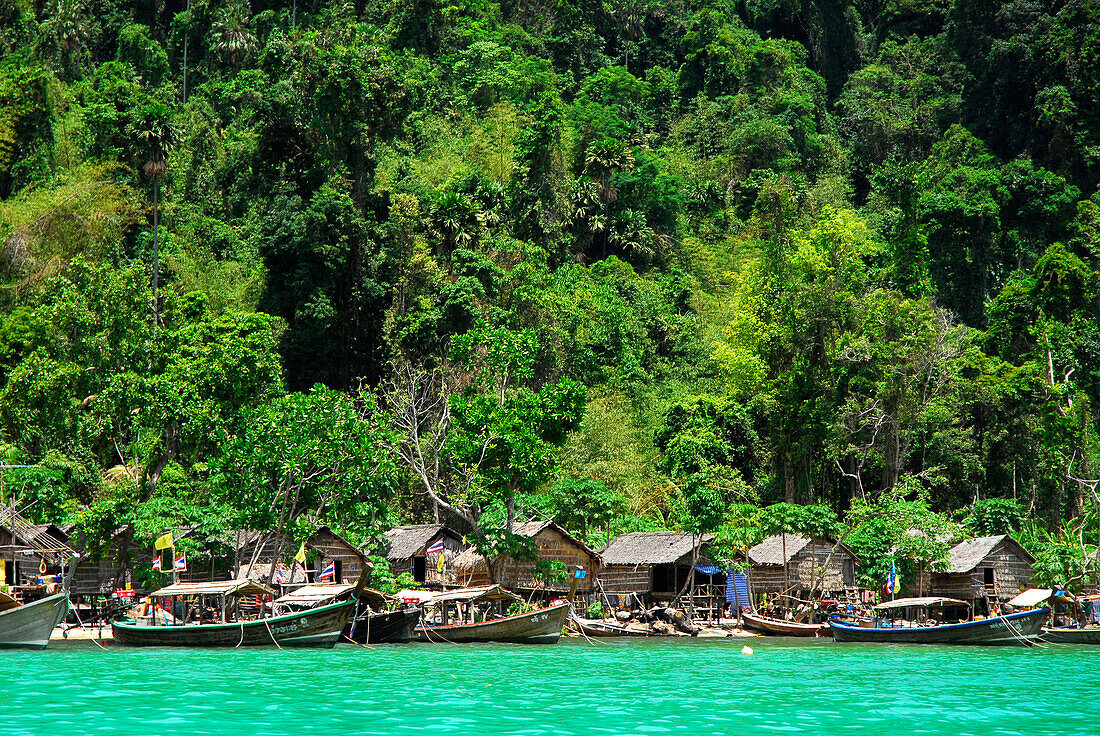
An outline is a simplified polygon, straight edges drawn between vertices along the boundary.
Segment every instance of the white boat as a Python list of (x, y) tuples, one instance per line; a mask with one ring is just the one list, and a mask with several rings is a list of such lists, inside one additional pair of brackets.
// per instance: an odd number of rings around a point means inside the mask
[(68, 588), (67, 583), (62, 591), (30, 603), (21, 604), (9, 595), (0, 592), (0, 648), (42, 649), (46, 647), (54, 629), (64, 618), (68, 611)]

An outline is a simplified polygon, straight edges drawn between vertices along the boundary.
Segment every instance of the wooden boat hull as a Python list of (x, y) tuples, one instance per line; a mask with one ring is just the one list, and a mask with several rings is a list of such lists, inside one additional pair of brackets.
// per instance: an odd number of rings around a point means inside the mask
[(416, 630), (417, 640), (436, 643), (485, 642), (500, 642), (542, 644), (557, 643), (571, 607), (568, 602), (557, 605), (532, 612), (480, 623), (433, 626), (418, 626)]
[(1100, 645), (1100, 628), (1073, 629), (1069, 628), (1049, 628), (1043, 627), (1041, 637), (1044, 642), (1063, 644), (1079, 644)]
[(330, 648), (337, 642), (354, 608), (354, 600), (348, 600), (306, 610), (263, 619), (225, 624), (141, 625), (117, 619), (111, 622), (115, 643), (132, 646), (197, 647), (279, 646), (297, 646)]
[(1028, 644), (1038, 636), (1050, 611), (1041, 609), (981, 620), (954, 624), (920, 627), (867, 628), (829, 621), (835, 639), (839, 642), (865, 642), (890, 643), (999, 645), (1013, 645)]
[(366, 644), (410, 642), (415, 639), (415, 629), (420, 619), (421, 611), (417, 608), (407, 608), (399, 610), (379, 613), (362, 614), (346, 627), (343, 634), (357, 643)]
[(571, 621), (573, 625), (579, 632), (588, 637), (593, 638), (643, 637), (649, 637), (651, 632), (631, 629), (621, 626), (599, 621), (586, 620), (578, 617), (572, 617)]
[(745, 628), (768, 635), (777, 636), (812, 637), (829, 635), (829, 628), (827, 624), (805, 624), (797, 622), (780, 620), (742, 612), (742, 620)]
[(46, 647), (54, 629), (64, 618), (68, 611), (68, 593), (59, 593), (0, 613), (0, 648), (42, 649)]

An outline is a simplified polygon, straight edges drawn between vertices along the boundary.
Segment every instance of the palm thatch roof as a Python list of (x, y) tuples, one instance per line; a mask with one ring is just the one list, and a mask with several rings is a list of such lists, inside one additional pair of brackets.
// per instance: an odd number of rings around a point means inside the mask
[[(773, 535), (748, 550), (747, 554), (750, 564), (781, 566), (789, 562), (812, 543), (824, 545), (834, 548), (836, 552), (848, 556), (858, 565), (860, 561), (858, 556), (849, 548), (845, 544), (822, 537), (807, 537), (803, 535), (787, 533), (785, 537), (786, 561), (783, 556), (784, 546), (784, 535)], [(834, 556), (834, 561), (840, 561)]]
[(696, 543), (701, 547), (713, 541), (714, 536), (709, 534), (698, 536), (685, 532), (658, 531), (660, 532), (634, 532), (621, 535), (615, 538), (605, 547), (599, 553), (606, 565), (646, 565), (671, 564), (690, 554)]
[[(748, 550), (747, 554), (750, 562), (759, 565), (783, 565), (787, 563), (811, 542), (811, 539), (799, 534), (786, 534), (786, 535), (772, 535)], [(787, 556), (784, 560), (784, 550)], [(785, 536), (785, 550), (784, 547), (784, 536)]]
[(1007, 541), (1016, 549), (1021, 558), (1030, 564), (1035, 561), (1034, 557), (1008, 535), (997, 535), (966, 540), (958, 544), (950, 550), (946, 572), (950, 574), (963, 574), (971, 572), (980, 564), (1003, 542)]
[(488, 571), (488, 566), (484, 557), (471, 547), (465, 550), (451, 561), (450, 566), (454, 572), (462, 574), (469, 574)]
[(389, 530), (384, 533), (387, 543), (385, 557), (392, 562), (406, 560), (412, 557), (423, 555), (426, 546), (446, 530), (444, 524), (424, 524), (418, 525), (399, 526)]
[(596, 559), (600, 559), (600, 555), (586, 544), (573, 536), (562, 527), (552, 520), (534, 520), (514, 525), (512, 532), (517, 535), (533, 539), (545, 530), (552, 529)]

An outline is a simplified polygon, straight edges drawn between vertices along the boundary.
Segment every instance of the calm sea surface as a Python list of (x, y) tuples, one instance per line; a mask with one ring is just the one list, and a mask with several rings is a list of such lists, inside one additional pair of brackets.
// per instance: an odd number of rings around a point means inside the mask
[(0, 652), (0, 735), (77, 736), (85, 734), (167, 735), (430, 734), (703, 734), (726, 735), (793, 733), (928, 734), (1095, 734), (1100, 731), (1100, 647), (980, 648), (845, 645), (825, 641), (748, 639), (756, 654), (741, 655), (742, 639), (599, 642), (565, 641), (555, 646), (476, 645), (387, 645), (371, 650), (345, 645), (330, 651), (240, 650), (236, 651), (101, 649), (88, 642), (54, 644), (43, 652)]

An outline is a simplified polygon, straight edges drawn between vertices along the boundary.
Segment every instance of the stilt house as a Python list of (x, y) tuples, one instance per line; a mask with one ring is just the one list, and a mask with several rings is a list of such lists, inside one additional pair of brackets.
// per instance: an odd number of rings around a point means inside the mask
[(963, 541), (951, 549), (946, 569), (942, 572), (933, 572), (931, 578), (931, 594), (973, 602), (982, 599), (1007, 601), (1028, 587), (1033, 573), (1034, 557), (1011, 537), (1007, 535), (997, 535)]
[(816, 591), (823, 594), (842, 594), (855, 590), (855, 568), (860, 563), (855, 554), (844, 545), (822, 537), (812, 538), (797, 534), (773, 535), (747, 551), (750, 566), (749, 581), (750, 591), (755, 601), (764, 593), (771, 595), (785, 591), (795, 595)]
[(713, 535), (696, 536), (686, 532), (636, 532), (620, 535), (600, 551), (603, 562), (598, 578), (603, 591), (616, 606), (623, 608), (631, 605), (629, 599), (632, 593), (640, 606), (671, 602), (684, 587), (690, 575), (695, 574), (699, 585), (711, 584), (711, 576), (705, 576), (692, 570), (693, 549), (698, 548), (697, 565), (708, 566), (712, 564), (706, 556), (707, 547), (713, 540)]
[[(317, 553), (307, 564), (304, 573), (308, 582), (318, 582), (322, 573), (330, 564), (334, 566), (335, 573), (331, 581), (337, 583), (355, 583), (368, 562), (364, 552), (327, 527), (322, 526), (305, 541), (305, 548)], [(280, 545), (276, 534), (259, 532), (252, 530), (236, 531), (236, 562), (237, 578), (244, 577), (264, 581), (270, 579), (271, 565), (283, 563), (297, 552), (297, 547), (290, 539), (284, 539)], [(301, 566), (291, 565), (287, 568), (288, 582), (300, 582)], [(292, 568), (295, 574), (290, 577)]]
[[(390, 563), (394, 575), (409, 571), (417, 582), (430, 586), (455, 585), (456, 581), (452, 569), (453, 561), (459, 557), (468, 546), (459, 533), (443, 524), (426, 524), (395, 527), (384, 533), (387, 544), (384, 555)], [(428, 552), (433, 546), (438, 546), (441, 540), (443, 550)], [(442, 571), (439, 564), (441, 555), (443, 559)]]
[(538, 561), (557, 561), (563, 564), (568, 576), (563, 580), (546, 580), (535, 577), (535, 562), (518, 561), (505, 555), (494, 562), (500, 580), (490, 581), (488, 566), (484, 558), (471, 548), (454, 561), (455, 577), (462, 586), (474, 586), (498, 583), (509, 589), (526, 592), (565, 593), (570, 590), (574, 574), (578, 570), (585, 570), (585, 577), (578, 580), (577, 593), (584, 595), (592, 593), (595, 587), (595, 580), (602, 563), (601, 556), (553, 521), (529, 521), (515, 526), (512, 533), (531, 539), (535, 544)]

